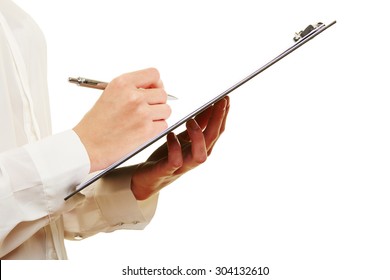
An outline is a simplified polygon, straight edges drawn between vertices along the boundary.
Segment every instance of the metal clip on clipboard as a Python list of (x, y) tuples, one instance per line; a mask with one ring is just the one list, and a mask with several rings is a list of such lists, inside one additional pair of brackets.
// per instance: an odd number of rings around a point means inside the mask
[(75, 191), (67, 196), (65, 200), (69, 199), (74, 195), (102, 177), (128, 160), (174, 130), (179, 127), (187, 121), (205, 110), (226, 96), (230, 93), (244, 84), (268, 68), (312, 39), (336, 23), (336, 21), (334, 21), (327, 25), (320, 22), (314, 25), (310, 25), (300, 32), (296, 33), (294, 38), (295, 44), (283, 52), (248, 76), (232, 86), (217, 96), (171, 126), (155, 137), (146, 142), (117, 161), (87, 181), (79, 185)]
[(317, 22), (319, 23), (312, 24), (307, 26), (305, 29), (295, 33), (295, 35), (293, 39), (296, 42), (305, 38), (305, 37), (310, 35), (311, 33), (320, 28), (325, 27), (325, 25), (321, 22)]

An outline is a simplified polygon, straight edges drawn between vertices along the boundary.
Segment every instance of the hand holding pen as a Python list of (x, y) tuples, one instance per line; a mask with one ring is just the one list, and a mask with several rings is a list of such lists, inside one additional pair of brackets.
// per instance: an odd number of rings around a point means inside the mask
[[(142, 144), (160, 133), (168, 127), (167, 120), (171, 113), (171, 109), (167, 102), (167, 94), (164, 89), (158, 70), (152, 68), (124, 74), (114, 79), (109, 83), (98, 82), (95, 84), (87, 84), (91, 87), (105, 89), (94, 105), (78, 124), (73, 129), (79, 137), (87, 151), (91, 163), (90, 171), (97, 171), (107, 167), (121, 158), (130, 151), (134, 150)], [(86, 86), (85, 82), (79, 85)]]

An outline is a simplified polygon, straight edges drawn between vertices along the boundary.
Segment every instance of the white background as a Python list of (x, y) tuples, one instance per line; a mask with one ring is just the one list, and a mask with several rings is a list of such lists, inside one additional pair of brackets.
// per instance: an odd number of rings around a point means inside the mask
[[(19, 4), (34, 17), (47, 37), (49, 64), (49, 81), (54, 133), (73, 127), (95, 101), (99, 93), (95, 90), (80, 88), (67, 84), (67, 76), (84, 76), (107, 81), (122, 73), (152, 66), (159, 69), (167, 91), (181, 99), (171, 103), (174, 112), (172, 122), (190, 108), (220, 93), (290, 46), (295, 32), (318, 20), (327, 23), (337, 19), (337, 24), (247, 84), (231, 94), (231, 108), (226, 131), (206, 163), (162, 191), (154, 221), (143, 231), (125, 231), (98, 235), (82, 242), (66, 242), (70, 261), (60, 265), (37, 264), (17, 272), (23, 275), (50, 276), (50, 268), (56, 269), (57, 279), (92, 277), (99, 279), (123, 279), (121, 268), (145, 266), (150, 268), (175, 267), (213, 269), (217, 266), (267, 266), (271, 269), (268, 277), (237, 276), (232, 279), (389, 279), (390, 245), (390, 206), (389, 195), (390, 153), (390, 113), (388, 9), (384, 1), (334, 0), (318, 2), (305, 0), (289, 1), (278, 0), (270, 1), (179, 1), (69, 0), (65, 1), (17, 0)], [(144, 160), (152, 150), (148, 150), (135, 160)], [(191, 279), (218, 279), (210, 275), (206, 277), (187, 277)]]

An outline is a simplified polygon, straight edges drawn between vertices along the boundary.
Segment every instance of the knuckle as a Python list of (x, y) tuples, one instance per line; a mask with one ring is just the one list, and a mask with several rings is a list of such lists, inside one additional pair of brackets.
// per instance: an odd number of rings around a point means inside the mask
[(112, 81), (112, 84), (117, 88), (122, 89), (128, 86), (128, 77), (127, 79), (126, 75), (123, 75), (119, 76)]
[(137, 110), (142, 108), (144, 107), (140, 105), (143, 104), (144, 98), (143, 94), (142, 94), (137, 90), (131, 90), (127, 92), (127, 103), (132, 106), (136, 106), (137, 108)]
[(151, 68), (147, 68), (146, 70), (148, 74), (152, 76), (156, 79), (158, 79), (156, 80), (160, 79), (160, 74), (157, 68), (153, 67), (149, 67)]
[(200, 153), (202, 154), (198, 156), (194, 159), (197, 164), (201, 164), (205, 162), (206, 162), (207, 158), (207, 154), (205, 153)]

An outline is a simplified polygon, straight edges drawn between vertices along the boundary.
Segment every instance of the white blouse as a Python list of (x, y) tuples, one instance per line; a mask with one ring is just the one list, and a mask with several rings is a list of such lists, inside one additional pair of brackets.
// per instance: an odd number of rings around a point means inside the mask
[(74, 190), (88, 175), (90, 164), (86, 150), (72, 129), (55, 135), (51, 135), (50, 115), (46, 76), (46, 47), (44, 37), (39, 28), (29, 16), (10, 0), (0, 0), (0, 178), (0, 259), (67, 259), (63, 238), (78, 240), (91, 236), (99, 232), (109, 232), (119, 229), (143, 229), (153, 217), (157, 202), (157, 194), (144, 202), (136, 201), (130, 189), (131, 168), (116, 172), (87, 188), (84, 192), (73, 197), (65, 202), (64, 197)]

